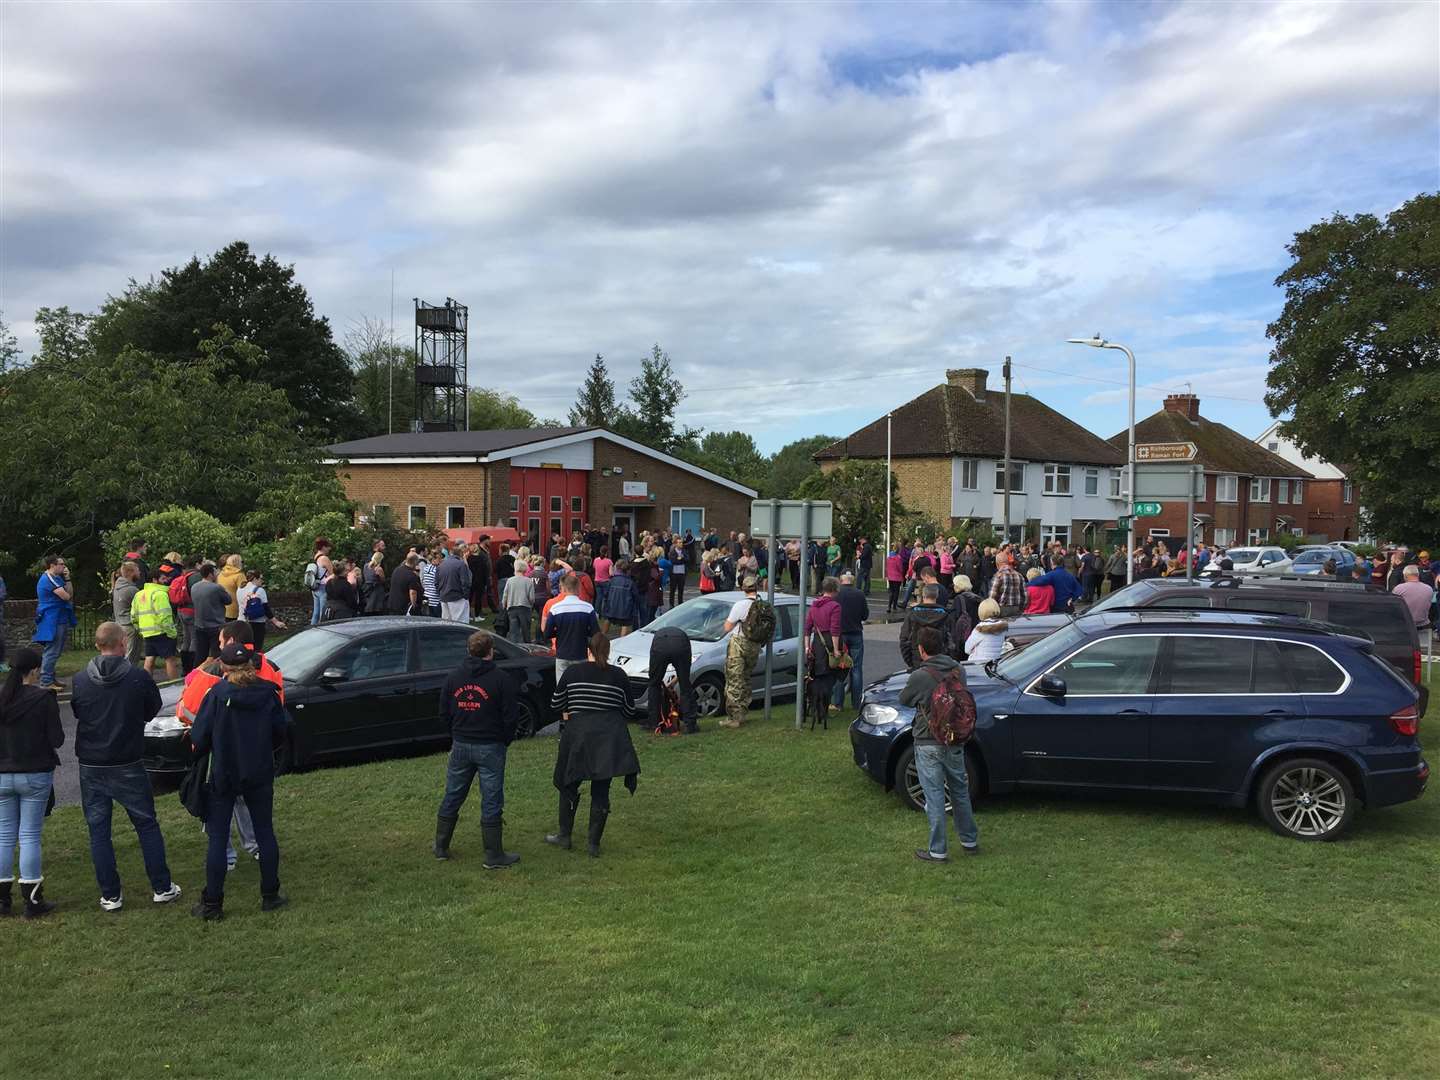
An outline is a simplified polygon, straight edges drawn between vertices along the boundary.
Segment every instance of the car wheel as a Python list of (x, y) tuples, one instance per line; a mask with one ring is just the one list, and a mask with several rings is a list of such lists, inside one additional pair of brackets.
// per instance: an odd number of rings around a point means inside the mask
[(524, 738), (533, 737), (539, 730), (541, 726), (538, 711), (533, 703), (528, 698), (522, 697), (519, 703), (519, 716), (515, 734), (515, 738)]
[(273, 772), (276, 777), (284, 775), (292, 771), (295, 765), (293, 741), (287, 736), (281, 744), (272, 751)]
[[(919, 782), (915, 762), (914, 744), (904, 748), (896, 762), (895, 777), (895, 787), (903, 803), (912, 810), (923, 811), (925, 807), (925, 796)], [(978, 801), (980, 792), (978, 769), (974, 755), (967, 750), (965, 757), (966, 773), (972, 806)], [(945, 811), (950, 812), (949, 799)]]
[(722, 714), (724, 707), (724, 683), (720, 675), (708, 674), (696, 680), (693, 685), (696, 709), (698, 717), (705, 718)]
[(1353, 818), (1356, 808), (1356, 800), (1352, 785), (1342, 770), (1328, 760), (1308, 758), (1293, 758), (1275, 765), (1263, 777), (1258, 790), (1257, 801), (1261, 817), (1273, 830), (1283, 836), (1308, 841), (1333, 840), (1343, 833)]

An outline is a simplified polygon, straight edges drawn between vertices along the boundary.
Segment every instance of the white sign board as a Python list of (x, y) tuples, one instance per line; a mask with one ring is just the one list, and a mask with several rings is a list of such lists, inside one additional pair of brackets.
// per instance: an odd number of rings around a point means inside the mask
[(1198, 497), (1203, 497), (1203, 490), (1195, 477), (1203, 474), (1196, 466), (1158, 465), (1138, 465), (1136, 469), (1135, 490), (1134, 498), (1138, 501), (1188, 498), (1193, 489)]
[(633, 500), (642, 501), (648, 499), (648, 482), (640, 481), (622, 481), (622, 498), (626, 500)]
[[(832, 502), (826, 501), (812, 501), (808, 503), (809, 509), (808, 529), (804, 528), (805, 500), (752, 500), (750, 532), (752, 536), (768, 537), (773, 534), (779, 539), (800, 539), (803, 534), (812, 539), (824, 539), (831, 535), (833, 528)], [(774, 509), (775, 526), (772, 531), (772, 505)]]

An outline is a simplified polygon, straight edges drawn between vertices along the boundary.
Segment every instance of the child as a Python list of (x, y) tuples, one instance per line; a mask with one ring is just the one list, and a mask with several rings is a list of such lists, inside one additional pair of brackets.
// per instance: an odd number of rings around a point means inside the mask
[(1026, 573), (1027, 581), (1031, 583), (1027, 585), (1026, 593), (1027, 597), (1027, 605), (1022, 613), (1027, 615), (1036, 614), (1046, 614), (1050, 613), (1054, 600), (1055, 591), (1053, 586), (1047, 585), (1033, 585), (1034, 580), (1042, 576), (1042, 571), (1037, 567), (1033, 567)]

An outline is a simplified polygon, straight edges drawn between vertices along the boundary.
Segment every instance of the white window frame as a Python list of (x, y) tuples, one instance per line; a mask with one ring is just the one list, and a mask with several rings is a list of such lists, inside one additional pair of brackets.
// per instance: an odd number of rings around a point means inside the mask
[[(1069, 465), (1054, 463), (1046, 463), (1043, 468), (1043, 494), (1053, 496), (1067, 496), (1071, 494), (1071, 469)], [(1063, 482), (1063, 490), (1060, 490)]]
[(1305, 530), (1301, 527), (1295, 526), (1290, 529), (1291, 535), (1297, 537), (1305, 537)]
[[(463, 521), (465, 508), (463, 504), (454, 504), (446, 506), (446, 528), (465, 528)], [(462, 522), (458, 525), (452, 524), (451, 512), (458, 509), (461, 513)]]
[(372, 513), (376, 515), (383, 509), (389, 512), (390, 508), (390, 504), (381, 504), (377, 503), (372, 505)]
[(1269, 504), (1271, 500), (1271, 481), (1269, 477), (1252, 477), (1250, 483), (1250, 503)]
[(1219, 474), (1216, 479), (1216, 502), (1238, 503), (1238, 482), (1239, 478), (1237, 474)]
[(1119, 499), (1123, 497), (1122, 492), (1125, 474), (1125, 469), (1112, 469), (1110, 473), (1109, 482), (1109, 497), (1113, 499)]
[(1276, 502), (1283, 504), (1290, 502), (1290, 483), (1288, 479), (1282, 478), (1275, 481), (1276, 487)]
[(1169, 528), (1152, 527), (1149, 531), (1148, 536), (1155, 538), (1169, 538), (1171, 534)]
[(1300, 505), (1303, 501), (1303, 480), (1296, 479), (1293, 483), (1292, 494), (1292, 505)]
[(1088, 496), (1098, 496), (1100, 487), (1100, 470), (1097, 468), (1086, 467), (1084, 474), (1084, 494)]
[(1213, 531), (1213, 544), (1218, 547), (1227, 548), (1234, 545), (1235, 541), (1235, 530), (1232, 528), (1215, 527)]
[(963, 458), (960, 462), (961, 490), (978, 491), (979, 487), (979, 460), (972, 458)]
[[(1011, 493), (1024, 493), (1025, 471), (1025, 463), (1011, 460), (1011, 485), (1009, 489)], [(1006, 490), (1004, 486), (1004, 459), (997, 459), (995, 465), (995, 491), (1002, 493)], [(1019, 485), (1014, 484), (1018, 473)]]
[(1251, 546), (1264, 545), (1269, 543), (1269, 530), (1267, 526), (1262, 528), (1252, 528), (1248, 530), (1247, 546)]
[(1353, 504), (1354, 488), (1353, 482), (1349, 480), (1344, 480), (1342, 486), (1342, 501), (1346, 504)]
[(1067, 547), (1070, 543), (1070, 533), (1071, 527), (1069, 523), (1062, 524), (1042, 525), (1042, 543), (1048, 546), (1052, 542), (1057, 540)]
[[(409, 504), (407, 515), (408, 528), (415, 529), (418, 523), (423, 522), (427, 520), (428, 509), (425, 505), (419, 504)], [(421, 511), (419, 515), (415, 514), (417, 510)]]
[(705, 508), (700, 506), (671, 506), (670, 511), (670, 528), (672, 532), (683, 536), (682, 523), (683, 519), (681, 516), (683, 511), (697, 511), (700, 515), (700, 528), (704, 529), (705, 519)]

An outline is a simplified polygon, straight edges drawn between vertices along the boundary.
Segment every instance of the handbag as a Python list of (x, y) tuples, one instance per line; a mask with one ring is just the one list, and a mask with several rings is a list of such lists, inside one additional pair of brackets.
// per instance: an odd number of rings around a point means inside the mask
[(191, 815), (204, 821), (208, 818), (209, 803), (212, 789), (209, 779), (209, 769), (211, 755), (207, 752), (194, 760), (181, 779), (178, 792), (181, 803)]
[(495, 634), (502, 637), (507, 637), (509, 632), (510, 624), (510, 620), (508, 609), (502, 609), (494, 615), (492, 622), (492, 629)]

